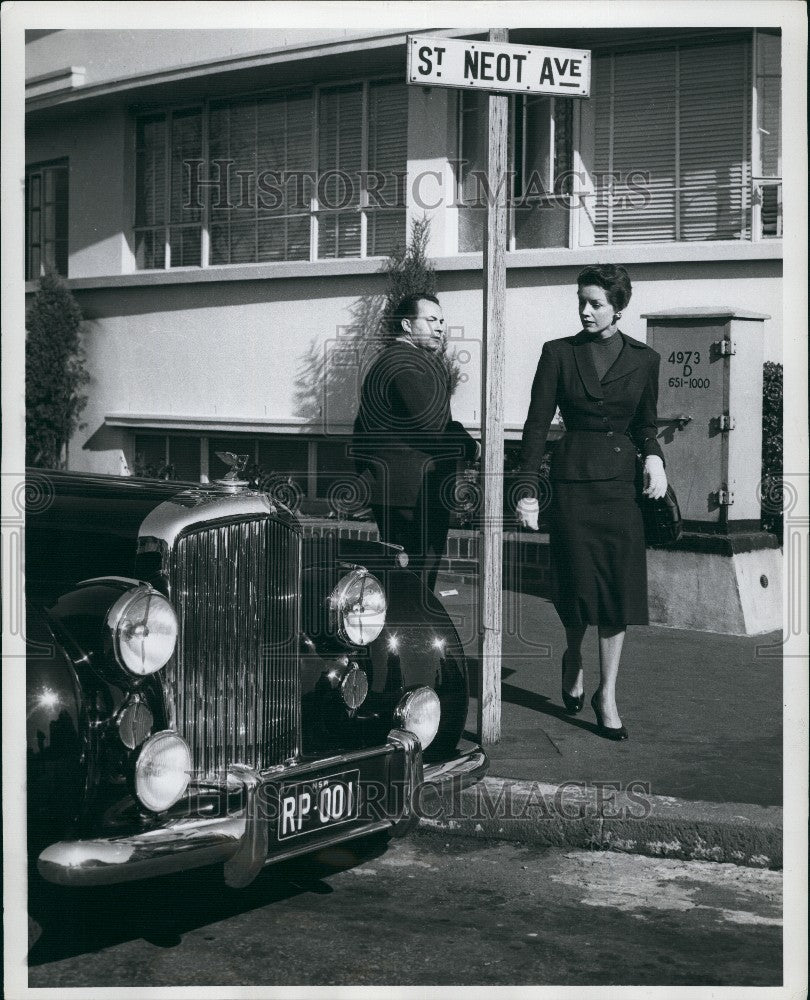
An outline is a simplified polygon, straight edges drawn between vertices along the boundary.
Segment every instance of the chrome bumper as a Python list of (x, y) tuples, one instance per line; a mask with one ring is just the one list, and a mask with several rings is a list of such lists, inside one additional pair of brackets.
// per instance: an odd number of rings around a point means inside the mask
[[(441, 793), (447, 787), (461, 788), (484, 777), (489, 762), (482, 748), (463, 742), (455, 759), (435, 765), (423, 766), (421, 746), (414, 735), (404, 730), (391, 730), (385, 745), (300, 765), (276, 768), (260, 773), (242, 765), (234, 765), (229, 772), (229, 780), (242, 785), (244, 806), (224, 818), (181, 818), (167, 821), (163, 827), (127, 836), (56, 842), (40, 852), (37, 870), (46, 881), (68, 886), (105, 885), (179, 872), (218, 863), (223, 864), (226, 884), (236, 888), (247, 886), (266, 865), (386, 829), (396, 836), (405, 836), (418, 822), (419, 816), (413, 807), (419, 787), (429, 786)], [(348, 829), (339, 827), (316, 842), (270, 845), (269, 820), (261, 814), (260, 789), (268, 783), (301, 778), (318, 771), (338, 769), (375, 756), (405, 751), (405, 789), (400, 816), (372, 821)]]

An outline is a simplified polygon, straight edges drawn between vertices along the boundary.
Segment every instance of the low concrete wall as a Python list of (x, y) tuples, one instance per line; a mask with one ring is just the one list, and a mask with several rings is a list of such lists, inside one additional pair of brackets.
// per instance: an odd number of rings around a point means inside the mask
[(782, 623), (782, 552), (773, 536), (760, 532), (741, 536), (686, 536), (676, 548), (648, 550), (648, 587), (651, 622), (671, 627), (739, 635), (759, 635), (780, 628)]

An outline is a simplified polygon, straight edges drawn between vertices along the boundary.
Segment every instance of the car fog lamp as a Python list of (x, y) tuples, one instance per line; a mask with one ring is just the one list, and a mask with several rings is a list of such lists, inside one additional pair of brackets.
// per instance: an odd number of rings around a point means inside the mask
[(356, 710), (364, 701), (368, 693), (368, 680), (364, 671), (355, 663), (346, 674), (340, 684), (340, 691), (342, 699), (350, 710)]
[(335, 617), (337, 630), (341, 639), (353, 645), (366, 646), (377, 638), (384, 627), (387, 609), (387, 603), (384, 590), (378, 579), (363, 569), (356, 569), (342, 578), (330, 596), (329, 605)]
[(190, 780), (191, 760), (189, 749), (181, 737), (171, 731), (162, 731), (151, 736), (144, 742), (135, 767), (135, 791), (140, 802), (148, 809), (154, 812), (160, 812), (169, 808), (180, 799), (187, 789)]
[(176, 615), (170, 603), (161, 595), (150, 587), (142, 586), (126, 592), (113, 606), (108, 616), (108, 626), (110, 630), (116, 659), (121, 666), (133, 675), (145, 676), (160, 670), (170, 659), (174, 651), (178, 630)]
[(134, 749), (144, 741), (150, 732), (154, 721), (152, 713), (148, 707), (138, 700), (126, 706), (122, 713), (118, 722), (119, 737), (124, 745), (129, 749)]
[(405, 695), (396, 708), (395, 717), (400, 727), (412, 733), (417, 736), (423, 749), (427, 748), (435, 738), (439, 725), (441, 713), (440, 701), (435, 691), (427, 687), (421, 687)]

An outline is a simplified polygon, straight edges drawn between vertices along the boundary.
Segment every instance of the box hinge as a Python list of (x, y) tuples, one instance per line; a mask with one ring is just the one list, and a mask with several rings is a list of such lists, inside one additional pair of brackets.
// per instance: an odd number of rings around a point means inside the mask
[(736, 354), (736, 343), (731, 340), (722, 339), (720, 341), (713, 343), (712, 347), (714, 348), (718, 356), (730, 356)]
[(719, 415), (713, 419), (718, 432), (729, 432), (735, 428), (735, 419), (729, 415)]
[(719, 489), (712, 494), (712, 498), (717, 506), (731, 506), (734, 502), (734, 492), (726, 489)]

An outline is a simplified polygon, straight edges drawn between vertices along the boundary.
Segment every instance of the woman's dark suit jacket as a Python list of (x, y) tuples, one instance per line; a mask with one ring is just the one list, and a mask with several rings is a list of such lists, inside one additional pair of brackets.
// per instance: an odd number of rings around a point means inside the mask
[(657, 441), (657, 403), (660, 356), (648, 346), (618, 331), (625, 344), (622, 352), (600, 383), (592, 360), (588, 333), (581, 332), (575, 336), (551, 340), (544, 345), (532, 387), (530, 406), (522, 437), (521, 472), (536, 476), (540, 467), (552, 419), (559, 405), (566, 432), (553, 451), (551, 466), (551, 480), (634, 480), (636, 476), (636, 454), (664, 456)]

